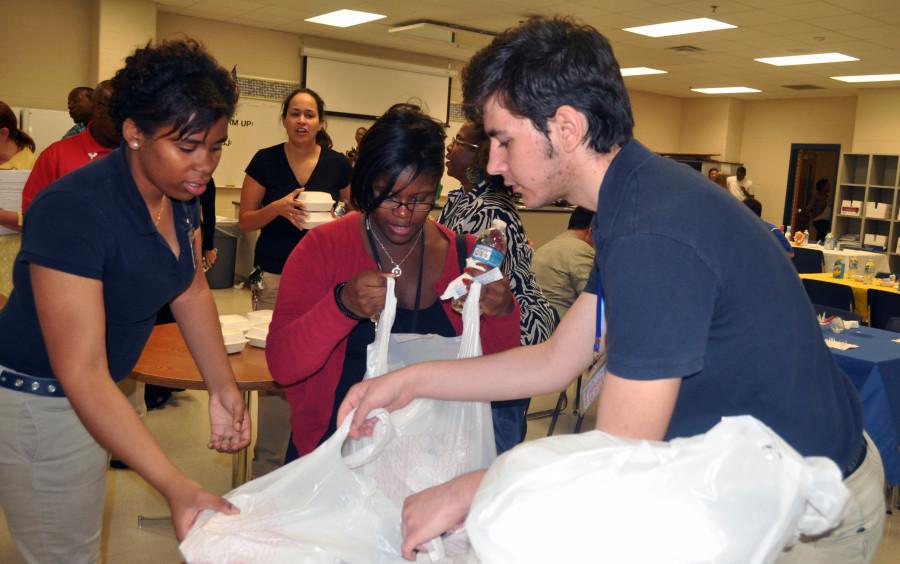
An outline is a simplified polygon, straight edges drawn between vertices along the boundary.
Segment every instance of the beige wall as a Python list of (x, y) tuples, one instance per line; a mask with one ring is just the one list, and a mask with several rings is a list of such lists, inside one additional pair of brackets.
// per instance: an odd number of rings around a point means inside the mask
[(658, 152), (680, 152), (680, 140), (683, 121), (682, 99), (668, 96), (637, 91), (629, 91), (635, 123), (634, 133), (635, 137), (651, 150)]
[(300, 57), (301, 39), (299, 35), (224, 22), (160, 12), (157, 18), (157, 38), (161, 40), (182, 38), (186, 35), (198, 40), (216, 57), (221, 65), (230, 68), (237, 63), (239, 74), (288, 81), (300, 81)]
[(138, 48), (155, 39), (157, 26), (156, 19), (157, 13), (155, 3), (145, 0), (92, 0), (93, 18), (92, 17), (91, 52), (92, 58), (90, 72), (92, 84), (112, 77), (118, 69), (123, 67), (125, 58)]
[(89, 73), (90, 58), (86, 56), (89, 52), (91, 23), (90, 4), (84, 0), (42, 0), (38, 2), (25, 2), (21, 0), (0, 0), (0, 12), (3, 22), (3, 32), (0, 36), (0, 51), (3, 55), (3, 61), (0, 65), (0, 99), (13, 106), (65, 110), (68, 92), (75, 86), (93, 86)]
[(900, 89), (894, 88), (863, 91), (858, 95), (852, 150), (854, 152), (867, 153), (896, 154), (900, 153)]
[(771, 100), (752, 101), (745, 104), (741, 159), (745, 164), (756, 195), (763, 205), (763, 218), (773, 223), (780, 224), (784, 205), (791, 143), (840, 144), (842, 152), (851, 148), (856, 110), (856, 97), (827, 98)]

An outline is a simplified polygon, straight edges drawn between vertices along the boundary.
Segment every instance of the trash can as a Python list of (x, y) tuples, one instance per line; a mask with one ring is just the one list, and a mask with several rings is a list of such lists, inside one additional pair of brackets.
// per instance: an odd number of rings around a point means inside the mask
[(217, 216), (214, 237), (214, 245), (217, 250), (217, 260), (206, 274), (208, 284), (211, 289), (220, 289), (231, 288), (234, 283), (237, 242), (240, 235), (240, 230), (236, 219)]

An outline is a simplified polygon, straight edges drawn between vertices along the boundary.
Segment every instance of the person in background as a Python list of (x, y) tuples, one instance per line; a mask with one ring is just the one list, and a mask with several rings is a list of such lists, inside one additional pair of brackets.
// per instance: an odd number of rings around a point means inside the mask
[[(476, 235), (491, 226), (492, 220), (499, 219), (506, 223), (507, 253), (502, 266), (503, 273), (510, 279), (510, 287), (519, 304), (521, 312), (521, 345), (530, 345), (545, 341), (555, 328), (558, 318), (535, 281), (532, 266), (533, 251), (528, 241), (524, 226), (510, 192), (504, 185), (502, 177), (489, 175), (485, 170), (490, 148), (483, 128), (470, 121), (462, 126), (447, 148), (447, 173), (461, 183), (460, 188), (449, 192), (437, 222), (456, 232)], [(530, 401), (525, 399), (494, 403), (493, 418), (498, 455), (503, 453), (523, 440), (526, 432), (526, 412)]]
[(34, 140), (24, 131), (19, 129), (17, 117), (8, 104), (0, 101), (0, 170), (31, 170), (36, 159), (34, 152), (36, 150)]
[(364, 127), (358, 127), (355, 133), (356, 146), (350, 149), (346, 153), (346, 155), (351, 164), (355, 165), (358, 158), (358, 149), (362, 139), (365, 135), (368, 129)]
[(831, 186), (829, 179), (825, 178), (821, 178), (816, 182), (813, 194), (806, 207), (808, 213), (815, 231), (814, 239), (819, 241), (824, 240), (826, 235), (831, 231), (832, 211)]
[(719, 170), (720, 169), (713, 167), (708, 170), (708, 177), (710, 181), (716, 182), (717, 178), (719, 175)]
[(83, 132), (93, 113), (92, 103), (93, 93), (93, 89), (85, 86), (79, 86), (71, 90), (68, 95), (67, 103), (69, 114), (75, 123), (63, 136), (62, 140)]
[(736, 168), (736, 175), (727, 177), (726, 181), (729, 192), (736, 198), (741, 201), (747, 198), (754, 197), (752, 186), (752, 181), (746, 177), (746, 169), (743, 165)]
[[(789, 258), (793, 258), (794, 254), (794, 250), (790, 243), (786, 238), (784, 234), (779, 228), (772, 224), (763, 220), (763, 222), (785, 251)], [(747, 198), (742, 201), (755, 215), (761, 219), (762, 209), (762, 205), (756, 198)]]
[[(879, 452), (863, 431), (862, 405), (854, 385), (838, 366), (824, 342), (811, 305), (793, 267), (778, 246), (761, 236), (760, 222), (730, 195), (718, 190), (689, 167), (653, 153), (633, 138), (634, 122), (627, 90), (609, 42), (594, 28), (565, 19), (534, 18), (505, 32), (472, 58), (462, 73), (463, 105), (468, 117), (482, 118), (492, 142), (488, 172), (500, 173), (530, 208), (562, 198), (597, 212), (591, 227), (596, 251), (595, 266), (587, 286), (547, 342), (477, 358), (418, 364), (357, 384), (348, 392), (337, 421), (355, 409), (350, 435), (371, 434), (375, 422), (367, 417), (374, 408), (399, 409), (418, 396), (446, 400), (496, 400), (559, 391), (594, 361), (594, 343), (605, 349), (607, 361), (595, 428), (609, 434), (643, 440), (661, 441), (705, 433), (725, 416), (752, 415), (777, 433), (801, 455), (827, 457), (841, 474), (853, 500), (841, 526), (823, 535), (804, 539), (779, 555), (778, 562), (859, 563), (871, 561), (878, 547), (885, 519), (884, 474)], [(461, 524), (485, 473), (474, 472), (406, 498), (402, 514), (403, 556), (413, 560), (417, 546)]]
[(38, 193), (64, 175), (108, 154), (122, 142), (121, 133), (109, 114), (108, 107), (112, 94), (110, 80), (100, 82), (92, 91), (92, 110), (87, 127), (81, 132), (51, 144), (41, 152), (24, 187), (22, 195), (22, 211), (26, 212), (31, 203)]
[[(465, 255), (473, 246), (473, 236), (458, 239), (453, 232), (429, 219), (443, 170), (445, 132), (441, 123), (424, 114), (417, 106), (398, 104), (377, 119), (360, 144), (359, 159), (353, 173), (351, 193), (355, 209), (359, 210), (315, 229), (298, 244), (287, 261), (266, 347), (266, 356), (273, 378), (284, 385), (291, 405), (292, 443), (300, 456), (308, 453), (334, 433), (337, 410), (347, 390), (366, 375), (366, 348), (375, 338), (374, 322), (384, 307), (387, 276), (396, 279), (397, 312), (392, 332), (460, 336), (463, 318), (451, 308), (450, 299), (443, 302), (438, 298), (451, 281), (460, 275), (460, 245)], [(503, 350), (519, 345), (519, 309), (505, 277), (483, 287), (481, 297), (481, 339), (485, 353)]]
[[(326, 192), (336, 201), (348, 199), (352, 167), (346, 157), (332, 149), (332, 142), (325, 128), (325, 103), (317, 93), (307, 87), (293, 90), (283, 101), (281, 117), (288, 141), (258, 151), (247, 167), (240, 198), (239, 226), (243, 233), (260, 229), (254, 256), (255, 271), (251, 277), (253, 309), (274, 309), (282, 271), (289, 254), (308, 232), (303, 225), (308, 212), (295, 199), (303, 190)], [(290, 440), (290, 408), (282, 392), (259, 393), (258, 433), (252, 475), (260, 476), (281, 466)]]
[(250, 417), (236, 383), (222, 342), (215, 304), (200, 267), (197, 198), (217, 166), (238, 96), (227, 72), (192, 39), (138, 48), (114, 76), (109, 111), (123, 134), (123, 147), (60, 178), (33, 201), (24, 224), (21, 249), (14, 266), (15, 285), (0, 320), (0, 440), (0, 499), (13, 537), (26, 563), (99, 562), (108, 450), (149, 482), (168, 502), (177, 538), (182, 539), (200, 513), (208, 509), (236, 515), (239, 510), (220, 497), (209, 493), (174, 466), (115, 385), (131, 372), (152, 330), (156, 312), (168, 301), (209, 392), (210, 448), (233, 454), (250, 444)]
[(716, 185), (725, 190), (729, 190), (728, 188), (727, 179), (730, 178), (723, 174), (718, 174), (714, 181)]
[(595, 214), (584, 207), (576, 207), (571, 214), (568, 223), (567, 230), (561, 233), (535, 251), (533, 261), (534, 275), (544, 294), (561, 319), (581, 293), (584, 288), (594, 264), (594, 250), (590, 226)]

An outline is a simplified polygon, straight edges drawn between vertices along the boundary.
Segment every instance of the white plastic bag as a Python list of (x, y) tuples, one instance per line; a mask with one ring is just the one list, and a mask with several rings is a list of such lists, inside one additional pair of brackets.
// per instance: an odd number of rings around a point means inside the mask
[(340, 449), (349, 431), (349, 417), (334, 435), (313, 452), (269, 474), (247, 483), (224, 496), (241, 510), (240, 515), (230, 516), (209, 511), (202, 513), (180, 546), (184, 559), (191, 564), (208, 563), (310, 564), (346, 562), (351, 563), (401, 563), (400, 506), (383, 495), (373, 484), (350, 469), (369, 462), (392, 437), (387, 412), (379, 410), (372, 414), (388, 425), (377, 425), (374, 439), (367, 448), (342, 459)]
[[(390, 414), (396, 436), (385, 448), (383, 454), (357, 471), (374, 480), (388, 497), (400, 503), (411, 494), (445, 482), (462, 474), (488, 467), (496, 457), (490, 406), (484, 402), (466, 402), (417, 399), (404, 408)], [(388, 279), (386, 303), (377, 325), (375, 340), (368, 348), (366, 380), (408, 365), (433, 360), (447, 360), (481, 355), (480, 334), (480, 308), (479, 303), (481, 284), (473, 282), (463, 310), (463, 335), (451, 338), (434, 335), (391, 334), (396, 308), (393, 279)], [(346, 442), (344, 449), (345, 454), (368, 445), (367, 439)]]
[(727, 417), (705, 434), (664, 443), (626, 440), (596, 431), (578, 435), (556, 436), (520, 445), (499, 458), (488, 471), (473, 501), (465, 526), (474, 550), (482, 564), (572, 562), (723, 563), (748, 564), (773, 562), (785, 546), (793, 544), (799, 534), (820, 534), (839, 524), (850, 497), (835, 463), (823, 457), (802, 457), (769, 428), (751, 416)]

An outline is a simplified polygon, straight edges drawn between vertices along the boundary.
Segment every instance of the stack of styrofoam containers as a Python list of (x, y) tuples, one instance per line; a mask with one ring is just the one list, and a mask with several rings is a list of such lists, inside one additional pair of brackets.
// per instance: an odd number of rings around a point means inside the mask
[(245, 334), (250, 328), (250, 323), (248, 319), (239, 315), (221, 315), (219, 318), (224, 343), (228, 354), (240, 353), (244, 348), (247, 342)]
[(841, 204), (840, 215), (852, 215), (856, 216), (860, 215), (860, 211), (862, 202), (857, 200), (842, 200)]
[(891, 215), (891, 204), (880, 202), (866, 202), (866, 211), (865, 213), (867, 218), (882, 219), (889, 219)]
[(334, 202), (331, 195), (325, 192), (311, 191), (304, 191), (297, 196), (296, 200), (302, 202), (309, 213), (308, 217), (304, 224), (305, 229), (312, 229), (318, 226), (331, 221), (334, 219), (331, 213)]
[(266, 340), (270, 323), (272, 318), (273, 310), (268, 309), (264, 310), (259, 310), (248, 312), (246, 316), (250, 324), (249, 328), (246, 335), (250, 345), (260, 348), (265, 348)]

